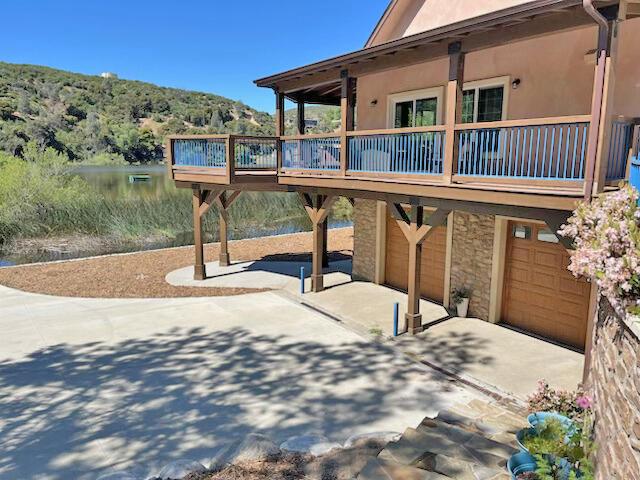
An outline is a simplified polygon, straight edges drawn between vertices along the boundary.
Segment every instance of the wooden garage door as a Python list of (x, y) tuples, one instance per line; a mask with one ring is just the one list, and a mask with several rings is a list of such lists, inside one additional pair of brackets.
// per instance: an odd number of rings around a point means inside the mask
[(510, 222), (508, 231), (507, 250), (506, 255), (502, 313), (503, 321), (517, 327), (581, 349), (585, 346), (586, 333), (590, 288), (590, 284), (581, 279), (576, 279), (567, 269), (570, 256), (551, 231), (543, 225), (520, 222)]
[[(444, 299), (444, 285), (447, 226), (436, 227), (427, 239), (423, 245), (421, 259), (421, 289), (421, 296), (440, 302)], [(408, 274), (408, 242), (397, 224), (396, 220), (389, 216), (387, 218), (386, 238), (385, 281), (389, 285), (403, 290), (407, 290)]]

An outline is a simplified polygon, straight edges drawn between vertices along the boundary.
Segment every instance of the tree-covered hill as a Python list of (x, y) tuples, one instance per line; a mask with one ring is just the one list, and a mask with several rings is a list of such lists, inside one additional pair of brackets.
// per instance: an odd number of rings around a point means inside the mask
[(239, 102), (215, 95), (172, 88), (166, 88), (143, 82), (78, 74), (39, 66), (0, 63), (0, 149), (20, 157), (28, 141), (34, 143), (42, 150), (49, 146), (67, 155), (72, 161), (94, 163), (154, 162), (162, 158), (162, 145), (165, 135), (180, 133), (229, 133), (274, 135), (274, 122), (269, 114), (257, 111)]

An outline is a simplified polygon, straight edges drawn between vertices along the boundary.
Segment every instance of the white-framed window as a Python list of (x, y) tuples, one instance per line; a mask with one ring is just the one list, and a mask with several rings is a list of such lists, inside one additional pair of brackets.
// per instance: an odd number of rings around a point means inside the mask
[(510, 80), (510, 76), (505, 76), (465, 83), (463, 87), (463, 100), (462, 123), (488, 122), (506, 120), (507, 116), (508, 96), (509, 92)]
[(398, 128), (424, 126), (428, 126), (442, 124), (442, 113), (443, 105), (444, 87), (437, 87), (433, 88), (397, 93), (388, 96), (388, 124), (389, 128)]

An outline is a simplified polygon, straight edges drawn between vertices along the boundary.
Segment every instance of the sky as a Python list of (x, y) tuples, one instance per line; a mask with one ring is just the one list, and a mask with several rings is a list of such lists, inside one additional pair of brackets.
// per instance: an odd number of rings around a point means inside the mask
[(242, 101), (259, 110), (273, 112), (275, 107), (273, 91), (256, 87), (252, 80), (361, 48), (388, 4), (388, 0), (322, 0), (318, 1), (290, 0), (226, 0), (1, 0), (3, 16), (0, 61), (42, 65), (87, 74), (98, 74), (107, 71), (116, 73), (122, 78), (146, 81), (160, 85), (209, 92)]

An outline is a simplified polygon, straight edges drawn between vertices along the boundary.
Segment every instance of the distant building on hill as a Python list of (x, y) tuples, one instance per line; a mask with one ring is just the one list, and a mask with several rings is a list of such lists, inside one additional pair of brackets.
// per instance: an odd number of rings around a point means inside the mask
[(111, 72), (103, 72), (99, 75), (103, 78), (112, 78), (117, 79), (118, 77), (119, 76), (115, 73)]

